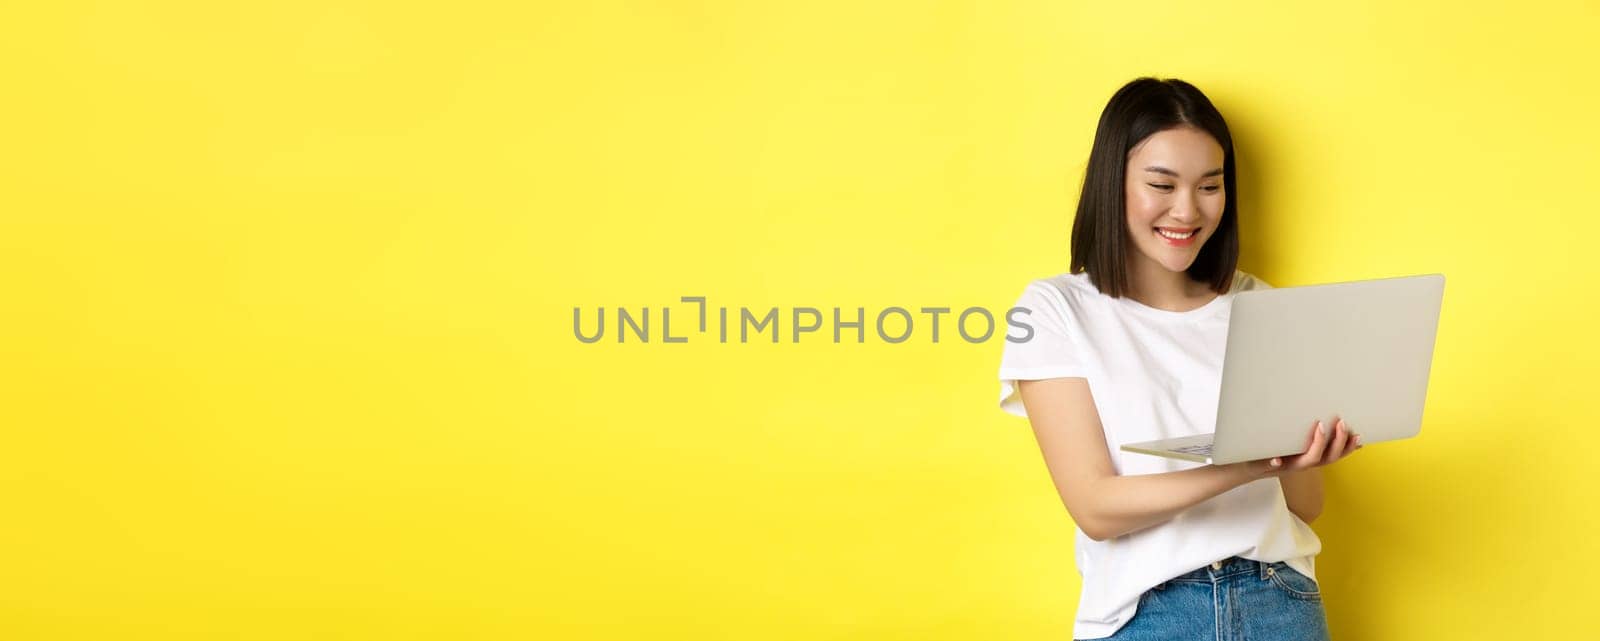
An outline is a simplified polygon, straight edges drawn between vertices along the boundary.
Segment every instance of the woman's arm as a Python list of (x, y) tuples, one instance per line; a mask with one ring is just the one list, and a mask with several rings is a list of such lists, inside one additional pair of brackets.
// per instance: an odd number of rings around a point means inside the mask
[(1304, 522), (1309, 524), (1319, 516), (1323, 507), (1323, 483), (1320, 466), (1311, 468), (1285, 473), (1278, 477), (1289, 509)]
[(1245, 483), (1270, 476), (1278, 470), (1265, 460), (1203, 467), (1167, 473), (1126, 476), (1117, 475), (1111, 461), (1102, 425), (1085, 378), (1061, 378), (1018, 382), (1018, 390), (1056, 488), (1074, 522), (1093, 540), (1103, 540), (1134, 532), (1170, 520), (1181, 511)]
[(1320, 515), (1324, 504), (1323, 480), (1320, 467), (1342, 459), (1362, 447), (1360, 435), (1352, 432), (1341, 417), (1333, 422), (1331, 430), (1323, 427), (1320, 421), (1314, 426), (1305, 453), (1282, 460), (1283, 473), (1278, 474), (1288, 508), (1305, 523), (1309, 524)]

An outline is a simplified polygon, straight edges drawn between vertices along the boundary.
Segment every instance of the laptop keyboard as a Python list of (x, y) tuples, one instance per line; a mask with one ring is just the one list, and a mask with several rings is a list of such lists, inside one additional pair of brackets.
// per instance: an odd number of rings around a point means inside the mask
[(1195, 445), (1176, 448), (1172, 448), (1171, 451), (1188, 454), (1193, 454), (1207, 456), (1211, 455), (1212, 447), (1212, 443), (1204, 443), (1206, 444)]

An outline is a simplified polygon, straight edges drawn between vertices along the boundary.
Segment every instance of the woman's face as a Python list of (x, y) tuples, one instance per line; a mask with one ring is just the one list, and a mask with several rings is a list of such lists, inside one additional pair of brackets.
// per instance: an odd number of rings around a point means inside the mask
[(1136, 251), (1129, 253), (1133, 261), (1149, 260), (1172, 272), (1185, 272), (1198, 255), (1200, 247), (1216, 232), (1227, 198), (1223, 184), (1224, 153), (1219, 143), (1206, 132), (1189, 125), (1156, 132), (1134, 146), (1129, 156), (1126, 173), (1125, 198), (1128, 230)]

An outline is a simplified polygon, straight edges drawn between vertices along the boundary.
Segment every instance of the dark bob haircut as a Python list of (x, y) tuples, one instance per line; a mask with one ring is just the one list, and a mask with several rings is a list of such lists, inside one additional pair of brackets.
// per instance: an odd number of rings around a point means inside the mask
[(1201, 91), (1183, 80), (1145, 77), (1131, 81), (1116, 92), (1102, 111), (1087, 166), (1071, 235), (1071, 273), (1087, 272), (1092, 283), (1103, 293), (1117, 299), (1129, 293), (1127, 262), (1129, 247), (1125, 207), (1125, 183), (1129, 153), (1139, 143), (1156, 132), (1186, 125), (1206, 131), (1218, 142), (1224, 153), (1224, 185), (1225, 203), (1219, 225), (1186, 272), (1193, 281), (1208, 283), (1214, 292), (1227, 294), (1237, 265), (1240, 243), (1237, 227), (1237, 200), (1235, 158), (1231, 136), (1223, 117)]

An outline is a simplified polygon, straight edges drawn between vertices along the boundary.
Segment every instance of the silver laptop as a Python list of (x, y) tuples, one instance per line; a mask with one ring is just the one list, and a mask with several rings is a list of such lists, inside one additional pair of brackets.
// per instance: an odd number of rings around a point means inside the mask
[(1223, 464), (1297, 454), (1304, 452), (1315, 420), (1331, 427), (1333, 417), (1342, 417), (1366, 444), (1414, 437), (1420, 430), (1445, 281), (1441, 273), (1414, 276), (1239, 292), (1232, 303), (1215, 433), (1121, 445), (1122, 450), (1211, 464)]

